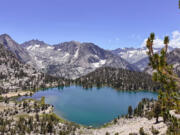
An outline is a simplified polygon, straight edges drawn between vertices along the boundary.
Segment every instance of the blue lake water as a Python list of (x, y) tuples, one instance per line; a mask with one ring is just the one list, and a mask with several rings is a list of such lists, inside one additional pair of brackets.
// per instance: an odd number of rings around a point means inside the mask
[(45, 101), (49, 104), (54, 105), (55, 109), (54, 112), (61, 117), (67, 120), (80, 124), (88, 126), (99, 126), (112, 120), (118, 116), (119, 115), (123, 115), (127, 114), (128, 110), (128, 106), (130, 105), (134, 108), (137, 106), (140, 101), (144, 98), (150, 98), (157, 99), (157, 93), (145, 91), (130, 92), (126, 91), (118, 91), (112, 88), (107, 87), (99, 88), (85, 89), (79, 86), (69, 86), (71, 87), (57, 88), (52, 88), (37, 92), (30, 98), (39, 99), (43, 96), (45, 97)]

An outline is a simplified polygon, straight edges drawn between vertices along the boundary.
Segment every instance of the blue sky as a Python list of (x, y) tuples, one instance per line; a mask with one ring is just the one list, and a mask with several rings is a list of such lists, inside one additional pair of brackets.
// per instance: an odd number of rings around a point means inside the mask
[(4, 33), (8, 34), (19, 43), (36, 38), (51, 44), (55, 44), (61, 42), (74, 40), (84, 42), (92, 42), (106, 49), (113, 49), (121, 47), (140, 47), (145, 38), (152, 32), (155, 32), (158, 37), (161, 38), (165, 35), (170, 35), (174, 31), (180, 31), (180, 9), (178, 9), (178, 0), (0, 0), (1, 5), (0, 8), (0, 34)]

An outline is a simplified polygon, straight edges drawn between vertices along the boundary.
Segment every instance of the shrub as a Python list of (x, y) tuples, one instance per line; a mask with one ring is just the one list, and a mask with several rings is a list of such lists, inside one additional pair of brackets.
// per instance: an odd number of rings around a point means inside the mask
[(129, 135), (139, 135), (136, 133), (129, 133)]
[(128, 107), (128, 111), (129, 119), (132, 115), (133, 111), (132, 106), (130, 106)]
[(139, 134), (142, 135), (147, 135), (144, 130), (142, 126), (139, 131)]
[(158, 135), (159, 133), (159, 131), (152, 126), (151, 131), (153, 135)]

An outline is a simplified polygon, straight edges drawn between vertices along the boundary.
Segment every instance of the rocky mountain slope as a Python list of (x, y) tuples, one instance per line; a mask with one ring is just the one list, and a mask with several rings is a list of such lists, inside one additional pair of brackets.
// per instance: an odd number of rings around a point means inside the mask
[(132, 70), (138, 70), (136, 67), (131, 65), (120, 57), (115, 55), (109, 51), (107, 51), (103, 49), (92, 43), (82, 43), (74, 41), (61, 43), (62, 44), (53, 45), (49, 45), (41, 41), (35, 40), (31, 40), (31, 41), (23, 43), (22, 46), (27, 50), (29, 54), (35, 62), (38, 69), (47, 73), (51, 75), (61, 77), (70, 78), (74, 79), (81, 76), (93, 71), (97, 68), (105, 66), (109, 66), (114, 67), (127, 69)]
[(59, 79), (49, 76), (46, 75), (37, 71), (37, 70), (28, 65), (21, 62), (12, 52), (7, 49), (4, 45), (0, 44), (0, 86), (0, 90), (1, 94), (3, 92), (19, 90), (32, 89), (36, 89), (45, 87), (56, 86), (61, 83), (61, 84), (65, 83), (63, 79)]
[[(124, 49), (119, 48), (115, 50), (112, 50), (113, 53), (121, 57), (127, 61), (131, 64), (136, 65), (134, 66), (138, 67), (139, 70), (142, 71), (147, 67), (149, 61), (146, 53), (147, 52), (147, 48), (145, 47), (141, 47), (143, 48), (122, 48)], [(162, 49), (160, 48), (154, 48), (155, 53), (156, 52), (158, 52)], [(169, 48), (169, 51), (172, 51), (173, 49), (174, 48)]]
[(169, 53), (167, 57), (168, 58), (167, 61), (168, 63), (173, 65), (175, 73), (179, 74), (177, 75), (180, 76), (180, 48), (176, 48), (176, 49)]
[[(172, 64), (174, 68), (175, 73), (179, 74), (177, 75), (180, 76), (180, 48), (177, 48), (167, 54), (167, 60), (168, 64)], [(152, 74), (152, 68), (148, 66), (148, 67), (145, 68), (144, 72), (149, 73), (147, 74)]]
[(132, 48), (121, 48), (123, 49), (119, 48), (118, 49), (111, 51), (114, 53), (120, 56), (130, 63), (133, 64), (141, 60), (146, 57), (147, 57), (146, 53), (147, 49), (144, 47), (142, 48), (136, 48), (138, 49)]
[(3, 34), (1, 35), (0, 36), (0, 44), (3, 44), (5, 47), (6, 48), (13, 53), (14, 53), (15, 56), (22, 62), (26, 63), (32, 60), (31, 59), (31, 58), (26, 50), (27, 49), (25, 49), (22, 47), (16, 42), (8, 35), (7, 34)]
[(141, 72), (130, 71), (125, 69), (116, 68), (108, 67), (102, 67), (90, 73), (75, 80), (75, 82), (77, 85), (81, 85), (86, 88), (90, 88), (94, 86), (100, 87), (105, 86), (112, 87), (121, 90), (157, 90), (160, 86), (160, 85), (152, 81), (152, 77), (149, 75), (145, 73)]

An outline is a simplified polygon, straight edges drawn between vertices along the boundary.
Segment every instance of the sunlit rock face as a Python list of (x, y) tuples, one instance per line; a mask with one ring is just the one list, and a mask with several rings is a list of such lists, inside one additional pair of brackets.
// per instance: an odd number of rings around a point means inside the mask
[(93, 71), (97, 68), (105, 66), (108, 66), (122, 68), (132, 70), (138, 70), (138, 69), (127, 62), (125, 60), (109, 51), (107, 51), (103, 49), (92, 43), (82, 43), (75, 41), (66, 42), (54, 45), (49, 45), (41, 41), (35, 40), (31, 40), (31, 41), (23, 43), (22, 46), (27, 50), (29, 54), (35, 62), (38, 69), (43, 71), (51, 75), (56, 76), (74, 79)]
[(25, 63), (31, 61), (31, 58), (26, 50), (27, 49), (25, 49), (22, 47), (16, 42), (8, 35), (7, 34), (3, 34), (1, 35), (0, 36), (0, 44), (3, 44), (5, 47), (6, 48), (15, 54), (16, 57), (21, 61)]

